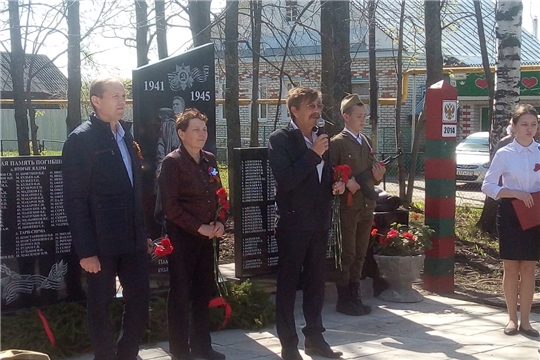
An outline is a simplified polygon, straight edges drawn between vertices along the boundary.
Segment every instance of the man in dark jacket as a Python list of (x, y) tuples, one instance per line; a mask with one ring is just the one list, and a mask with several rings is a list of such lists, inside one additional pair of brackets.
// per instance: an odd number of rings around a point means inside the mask
[[(111, 78), (95, 79), (90, 86), (90, 100), (95, 112), (90, 115), (90, 119), (75, 129), (69, 136), (63, 148), (62, 165), (64, 188), (64, 205), (76, 254), (79, 258), (81, 267), (87, 272), (88, 326), (96, 360), (124, 359), (133, 360), (137, 358), (140, 341), (147, 324), (149, 299), (149, 250), (151, 243), (146, 237), (144, 228), (141, 199), (141, 165), (138, 155), (138, 148), (122, 119), (126, 102), (124, 87), (119, 80)], [(116, 353), (113, 337), (114, 329), (109, 317), (109, 307), (116, 293), (116, 275), (123, 287), (124, 310), (123, 325)]]
[(305, 337), (305, 354), (310, 355), (317, 355), (328, 358), (339, 358), (343, 353), (333, 351), (324, 339), (322, 334), (324, 330), (321, 314), (324, 301), (325, 271), (325, 264), (331, 218), (332, 190), (342, 193), (344, 189), (344, 182), (333, 183), (333, 176), (327, 153), (329, 142), (327, 134), (318, 136), (313, 130), (321, 111), (321, 95), (318, 91), (304, 87), (297, 87), (290, 90), (287, 96), (287, 106), (293, 121), (285, 128), (278, 130), (271, 134), (269, 141), (269, 162), (276, 181), (276, 200), (278, 212), (278, 218), (276, 226), (276, 237), (279, 254), (276, 299), (276, 328), (282, 347), (281, 357), (285, 360), (301, 360), (294, 318), (294, 306), (297, 286), (300, 275), (304, 271), (303, 294), (303, 307), (306, 325), (303, 329)]

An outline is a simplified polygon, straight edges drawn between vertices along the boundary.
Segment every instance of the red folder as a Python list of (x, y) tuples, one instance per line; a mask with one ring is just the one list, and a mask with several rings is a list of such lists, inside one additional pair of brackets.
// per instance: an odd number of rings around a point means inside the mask
[(540, 192), (536, 192), (532, 194), (533, 198), (534, 204), (532, 208), (527, 208), (522, 200), (516, 199), (512, 200), (513, 207), (519, 220), (521, 226), (523, 230), (527, 230), (536, 226), (540, 226)]

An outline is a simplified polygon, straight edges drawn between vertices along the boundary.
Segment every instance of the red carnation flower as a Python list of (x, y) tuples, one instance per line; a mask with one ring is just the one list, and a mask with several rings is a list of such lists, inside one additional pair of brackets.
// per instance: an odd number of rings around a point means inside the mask
[(387, 238), (391, 239), (399, 237), (399, 231), (395, 229), (390, 229), (392, 230), (389, 230), (387, 234)]
[(341, 181), (345, 183), (347, 183), (352, 172), (350, 166), (346, 165), (336, 165), (338, 166), (334, 166), (334, 181)]
[(413, 242), (415, 239), (415, 235), (409, 232), (404, 232), (403, 235), (409, 242)]
[(162, 257), (171, 254), (174, 248), (171, 243), (169, 238), (165, 238), (164, 237), (156, 247), (154, 252), (157, 257)]
[(377, 230), (375, 227), (373, 230), (372, 228), (371, 235), (372, 237), (377, 235)]
[(222, 187), (218, 189), (216, 193), (219, 198), (223, 198), (226, 199), (227, 197), (227, 192), (225, 188)]
[(416, 220), (420, 217), (419, 216), (416, 212), (414, 215), (413, 213), (413, 219)]
[(224, 220), (225, 219), (227, 215), (225, 210), (223, 209), (221, 209), (219, 213), (219, 218), (220, 220)]

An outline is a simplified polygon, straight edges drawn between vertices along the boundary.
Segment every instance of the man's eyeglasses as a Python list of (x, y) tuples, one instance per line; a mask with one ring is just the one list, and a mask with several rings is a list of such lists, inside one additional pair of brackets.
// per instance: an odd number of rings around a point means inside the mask
[(323, 107), (323, 105), (319, 103), (318, 104), (313, 103), (305, 105), (311, 110), (315, 110), (316, 109), (321, 110)]

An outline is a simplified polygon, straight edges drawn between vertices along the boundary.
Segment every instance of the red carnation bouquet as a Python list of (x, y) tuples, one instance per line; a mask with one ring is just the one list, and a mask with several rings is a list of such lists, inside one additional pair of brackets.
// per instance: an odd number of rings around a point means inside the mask
[(174, 249), (169, 238), (165, 235), (164, 237), (161, 237), (153, 241), (154, 242), (154, 246), (152, 254), (152, 260), (156, 260), (155, 259), (160, 257), (164, 257), (170, 254), (171, 254)]
[[(331, 239), (329, 243), (329, 252), (334, 254), (335, 266), (337, 268), (342, 269), (341, 258), (343, 249), (340, 218), (340, 196), (338, 193), (334, 193), (334, 198), (332, 208), (332, 218)], [(334, 181), (347, 183), (352, 172), (351, 168), (347, 165), (338, 165), (334, 167)], [(353, 194), (347, 193), (352, 196)], [(352, 197), (351, 198), (352, 203)]]
[[(221, 187), (216, 191), (217, 203), (218, 204), (215, 217), (214, 224), (218, 221), (222, 222), (224, 225), (227, 218), (227, 215), (230, 208), (227, 191), (225, 188)], [(214, 272), (216, 285), (220, 296), (222, 296), (222, 292), (227, 295), (228, 293), (225, 281), (222, 276), (219, 269), (218, 244), (218, 239), (215, 237), (213, 237), (214, 263)]]

